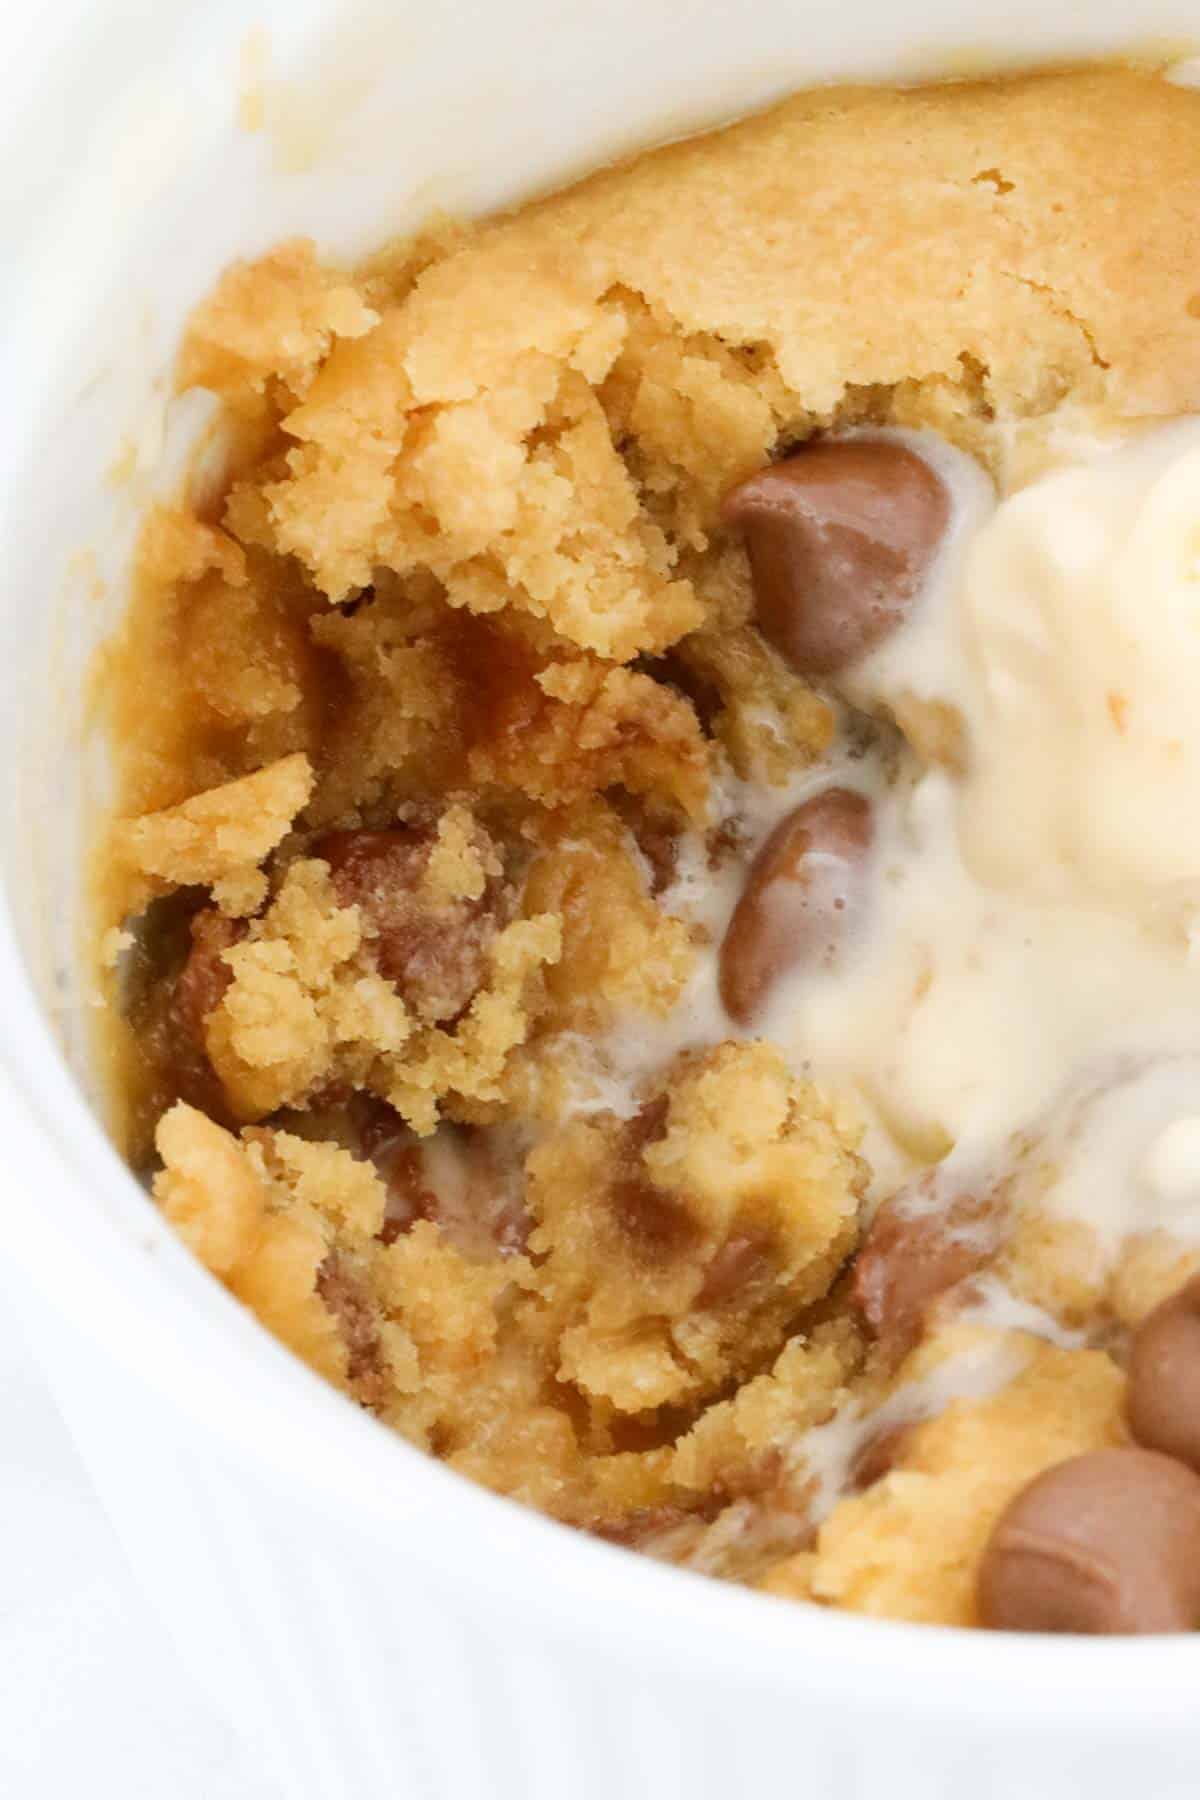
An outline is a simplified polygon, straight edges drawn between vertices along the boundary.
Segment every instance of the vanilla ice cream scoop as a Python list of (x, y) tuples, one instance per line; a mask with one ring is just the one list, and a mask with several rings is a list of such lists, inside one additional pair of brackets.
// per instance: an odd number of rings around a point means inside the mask
[(1200, 900), (1200, 706), (1200, 435), (1192, 424), (1044, 479), (1002, 504), (971, 545), (961, 600), (965, 693), (957, 697), (968, 726), (968, 773), (958, 814), (967, 866), (985, 883), (1049, 897), (1107, 902), (1134, 914)]
[[(1064, 1152), (1052, 1207), (1087, 1220), (1106, 1244), (1148, 1228), (1200, 1240), (1200, 1167), (1194, 1124), (1200, 1112), (1200, 420), (1130, 435), (997, 501), (980, 470), (944, 445), (929, 448), (954, 499), (950, 529), (926, 590), (907, 621), (843, 685), (858, 705), (897, 716), (917, 753), (874, 792), (873, 876), (854, 956), (826, 977), (812, 971), (778, 986), (765, 1027), (802, 1062), (858, 1091), (873, 1122), (866, 1148), (884, 1193), (896, 1184), (895, 1152), (917, 1167), (951, 1154), (988, 1168), (1015, 1135), (1085, 1090), (1100, 1096)], [(938, 756), (905, 722), (922, 716), (955, 719), (955, 757)], [(1130, 1085), (1114, 1073), (1132, 1067), (1147, 1073)]]

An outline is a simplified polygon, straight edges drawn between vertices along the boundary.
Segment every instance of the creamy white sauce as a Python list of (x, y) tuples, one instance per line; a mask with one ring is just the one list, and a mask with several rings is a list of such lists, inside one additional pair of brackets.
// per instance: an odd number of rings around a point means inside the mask
[(1029, 1347), (1020, 1337), (1006, 1333), (978, 1340), (947, 1357), (924, 1376), (898, 1387), (880, 1407), (867, 1411), (853, 1403), (845, 1404), (825, 1423), (800, 1435), (793, 1449), (793, 1458), (802, 1461), (816, 1483), (810, 1506), (810, 1521), (818, 1525), (835, 1506), (849, 1485), (855, 1462), (871, 1441), (887, 1433), (940, 1415), (955, 1400), (985, 1400), (1005, 1387), (1029, 1362)]
[(974, 1278), (971, 1284), (971, 1298), (955, 1315), (956, 1324), (979, 1326), (998, 1332), (1021, 1332), (1062, 1348), (1077, 1348), (1084, 1345), (1087, 1334), (1069, 1330), (1042, 1308), (1017, 1296), (996, 1276), (989, 1274)]

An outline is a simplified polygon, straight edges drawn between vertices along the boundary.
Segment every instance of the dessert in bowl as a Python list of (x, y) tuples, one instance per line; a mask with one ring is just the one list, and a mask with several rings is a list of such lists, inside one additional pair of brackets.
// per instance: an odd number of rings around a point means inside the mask
[(185, 1242), (266, 1326), (367, 1412), (456, 1470), (595, 1536), (791, 1599), (906, 1621), (1107, 1634), (1192, 1629), (1200, 1495), (1187, 1360), (1200, 1249), (1200, 983), (1193, 946), (1200, 873), (1188, 826), (1200, 768), (1194, 723), (1200, 97), (1159, 72), (1111, 67), (926, 87), (813, 90), (755, 119), (651, 153), (525, 208), (469, 227), (441, 221), (348, 267), (295, 238), (226, 270), (189, 319), (176, 380), (217, 397), (218, 418), (184, 488), (145, 519), (130, 610), (103, 672), (120, 814), (98, 849), (110, 1086), (120, 1144)]

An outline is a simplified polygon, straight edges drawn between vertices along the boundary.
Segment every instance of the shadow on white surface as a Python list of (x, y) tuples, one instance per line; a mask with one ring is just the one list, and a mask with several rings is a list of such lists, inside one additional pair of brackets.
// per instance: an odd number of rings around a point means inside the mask
[(195, 1693), (165, 1633), (138, 1591), (46, 1389), (10, 1322), (0, 1317), (0, 1793), (15, 1800), (73, 1800), (80, 1794), (111, 1800), (278, 1800), (278, 1791), (249, 1746)]

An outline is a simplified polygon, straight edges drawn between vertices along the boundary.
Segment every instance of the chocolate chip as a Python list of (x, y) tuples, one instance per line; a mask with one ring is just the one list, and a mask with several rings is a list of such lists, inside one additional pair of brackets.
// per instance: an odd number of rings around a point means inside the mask
[(1200, 1277), (1196, 1277), (1147, 1316), (1133, 1336), (1128, 1363), (1128, 1417), (1132, 1433), (1142, 1445), (1177, 1458), (1200, 1471)]
[(904, 1455), (913, 1437), (915, 1421), (877, 1429), (868, 1437), (852, 1460), (847, 1473), (847, 1487), (851, 1493), (861, 1492), (889, 1474)]
[(672, 1503), (636, 1508), (617, 1518), (591, 1526), (592, 1534), (614, 1544), (644, 1550), (663, 1534), (674, 1534), (682, 1528), (699, 1536), (718, 1510), (716, 1504), (702, 1502), (691, 1508)]
[(233, 979), (233, 972), (224, 959), (224, 953), (238, 944), (245, 937), (247, 928), (244, 921), (229, 919), (212, 907), (197, 913), (191, 923), (192, 948), (177, 983), (175, 1001), (182, 1026), (194, 1042), (202, 1044), (204, 1023), (220, 1003)]
[(652, 1267), (678, 1260), (693, 1250), (698, 1236), (697, 1223), (685, 1200), (676, 1194), (659, 1188), (641, 1173), (621, 1174), (614, 1182), (609, 1193), (609, 1207), (628, 1245), (641, 1265)]
[(387, 1399), (388, 1387), (379, 1328), (379, 1316), (365, 1285), (345, 1256), (333, 1250), (321, 1264), (317, 1272), (316, 1289), (320, 1298), (337, 1323), (346, 1353), (346, 1373), (350, 1385), (361, 1404), (373, 1410), (380, 1408)]
[(760, 1283), (777, 1268), (773, 1237), (764, 1230), (735, 1233), (719, 1248), (708, 1265), (696, 1303), (699, 1308), (716, 1307), (735, 1296), (743, 1296), (752, 1285)]
[(800, 805), (778, 825), (752, 863), (742, 893), (726, 931), (719, 954), (719, 989), (727, 1013), (741, 1024), (749, 1025), (762, 1009), (775, 982), (796, 965), (825, 966), (835, 958), (863, 886), (863, 868), (874, 836), (870, 804), (860, 793), (832, 787)]
[(993, 1629), (1109, 1635), (1190, 1631), (1200, 1625), (1200, 1477), (1179, 1462), (1150, 1450), (1128, 1447), (1087, 1452), (1045, 1471), (1018, 1495), (996, 1523), (980, 1566), (977, 1594), (981, 1621)]
[(857, 439), (815, 442), (742, 482), (725, 497), (722, 517), (743, 527), (750, 560), (759, 628), (799, 674), (829, 676), (857, 661), (906, 619), (946, 530), (950, 500), (942, 480), (919, 455), (895, 441)]
[(503, 918), (506, 896), (501, 883), (492, 879), (479, 899), (436, 902), (424, 891), (424, 878), (434, 840), (433, 831), (403, 826), (383, 831), (340, 831), (327, 834), (313, 843), (310, 854), (329, 863), (333, 888), (341, 905), (357, 905), (368, 928), (367, 946), (380, 973), (425, 1020), (442, 1023), (456, 1018), (467, 1008), (486, 975), (488, 952)]
[(436, 1224), (447, 1242), (473, 1261), (524, 1252), (532, 1224), (525, 1208), (522, 1157), (502, 1132), (443, 1123), (434, 1136), (419, 1140), (392, 1108), (372, 1095), (355, 1094), (352, 1104), (358, 1130), (357, 1153), (371, 1161), (386, 1189), (385, 1215), (379, 1235), (384, 1245), (393, 1243), (421, 1220)]
[(143, 1046), (150, 1049), (163, 1083), (162, 1105), (179, 1098), (222, 1122), (232, 1122), (222, 1086), (208, 1057), (205, 1024), (220, 1003), (234, 976), (223, 955), (246, 937), (246, 922), (230, 919), (209, 905), (191, 912), (184, 939), (185, 952), (173, 970), (166, 971), (144, 999), (135, 1018), (131, 1018)]
[(884, 1202), (873, 1219), (854, 1263), (851, 1289), (853, 1301), (867, 1329), (892, 1359), (903, 1355), (919, 1339), (929, 1309), (948, 1290), (976, 1272), (995, 1250), (1000, 1238), (1003, 1210), (998, 1193), (939, 1195), (935, 1176), (928, 1176)]

